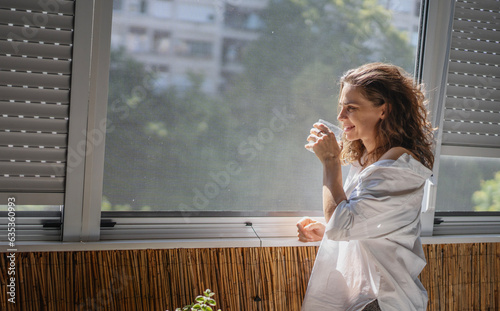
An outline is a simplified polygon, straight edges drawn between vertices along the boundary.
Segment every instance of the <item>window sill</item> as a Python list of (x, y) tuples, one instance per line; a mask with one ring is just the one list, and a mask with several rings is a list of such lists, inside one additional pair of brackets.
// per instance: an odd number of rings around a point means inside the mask
[[(23, 252), (62, 251), (85, 251), (108, 250), (156, 249), (193, 248), (217, 248), (240, 247), (289, 247), (312, 246), (319, 246), (320, 242), (310, 243), (303, 243), (298, 241), (296, 237), (287, 237), (283, 238), (265, 238), (261, 239), (255, 238), (198, 239), (158, 240), (122, 240), (108, 241), (86, 242), (20, 242), (16, 243), (16, 252)], [(456, 235), (444, 236), (422, 237), (422, 244), (447, 244), (470, 243), (500, 243), (500, 234), (493, 235)], [(6, 243), (2, 243), (3, 246), (1, 252), (9, 252), (9, 248)]]

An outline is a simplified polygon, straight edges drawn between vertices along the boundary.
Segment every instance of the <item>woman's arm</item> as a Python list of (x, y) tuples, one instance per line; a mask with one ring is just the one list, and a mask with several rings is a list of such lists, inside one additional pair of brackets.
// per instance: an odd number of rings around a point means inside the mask
[(341, 169), (340, 160), (338, 156), (334, 157), (327, 158), (323, 161), (323, 210), (325, 219), (327, 223), (328, 223), (334, 212), (338, 204), (342, 201), (347, 199), (344, 190), (342, 186), (342, 173)]
[(312, 149), (323, 165), (323, 210), (326, 222), (328, 222), (333, 214), (337, 205), (342, 201), (347, 199), (342, 185), (342, 173), (339, 155), (340, 155), (341, 148), (337, 142), (337, 139), (333, 133), (328, 127), (321, 123), (315, 123), (313, 128), (310, 133), (308, 140), (314, 142)]

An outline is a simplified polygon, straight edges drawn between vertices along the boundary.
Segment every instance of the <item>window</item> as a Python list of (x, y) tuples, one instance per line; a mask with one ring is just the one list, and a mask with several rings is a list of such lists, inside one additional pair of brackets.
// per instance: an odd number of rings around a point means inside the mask
[(177, 9), (177, 19), (181, 21), (197, 23), (213, 23), (215, 18), (216, 10), (215, 5), (204, 5), (184, 3), (179, 3)]
[(242, 7), (244, 6), (227, 5), (225, 9), (225, 14), (224, 18), (226, 27), (244, 30), (257, 30), (263, 26), (263, 21), (259, 15), (260, 10), (254, 8)]
[(149, 5), (150, 5), (150, 11), (151, 16), (161, 18), (172, 18), (173, 8), (172, 3), (173, 5), (173, 1), (167, 0), (157, 0), (155, 1), (151, 1)]
[(154, 36), (154, 49), (156, 53), (161, 54), (165, 54), (169, 53), (170, 47), (170, 34), (169, 32), (159, 31), (155, 31)]
[(449, 33), (447, 37), (448, 55), (437, 68), (443, 68), (446, 72), (441, 79), (442, 99), (434, 112), (439, 128), (435, 176), (437, 180), (435, 210), (436, 208), (436, 223), (434, 234), (466, 233), (481, 232), (498, 233), (498, 202), (498, 180), (497, 173), (500, 169), (500, 111), (497, 106), (500, 101), (498, 71), (500, 63), (497, 53), (499, 40), (497, 19), (499, 15), (497, 1), (472, 2), (468, 1), (451, 2), (453, 18), (447, 26)]
[[(209, 212), (219, 215), (270, 215), (274, 213), (321, 213), (321, 168), (314, 155), (303, 148), (310, 126), (320, 117), (336, 121), (336, 99), (338, 88), (335, 79), (349, 68), (370, 61), (393, 61), (413, 73), (417, 46), (411, 44), (409, 36), (402, 36), (390, 10), (372, 2), (326, 6), (316, 15), (306, 15), (316, 5), (314, 1), (297, 4), (286, 1), (254, 1), (253, 6), (243, 3), (217, 7), (225, 14), (214, 14), (216, 27), (199, 29), (196, 24), (199, 20), (186, 20), (183, 9), (177, 12), (178, 16), (163, 20), (164, 29), (155, 22), (155, 31), (169, 34), (162, 37), (155, 35), (155, 41), (172, 39), (175, 54), (168, 60), (170, 88), (156, 89), (153, 82), (159, 73), (148, 71), (138, 54), (130, 50), (120, 58), (111, 58), (109, 117), (114, 129), (107, 134), (104, 184), (105, 210), (127, 212), (163, 212), (169, 215), (204, 215)], [(118, 29), (133, 21), (119, 19), (113, 27)], [(370, 18), (359, 18), (365, 9), (374, 11)], [(148, 59), (148, 64), (165, 60)], [(145, 20), (142, 28), (150, 27)], [(234, 32), (235, 27), (246, 32)]]
[(131, 52), (148, 52), (150, 49), (149, 44), (149, 40), (146, 28), (133, 26), (130, 29), (127, 36), (126, 45), (126, 49)]
[[(440, 159), (439, 178), (439, 189), (437, 197), (436, 207), (437, 211), (448, 212), (452, 211), (461, 212), (500, 212), (500, 158), (471, 157), (443, 155)], [(460, 188), (460, 192), (455, 190)]]
[(178, 40), (176, 46), (175, 51), (178, 56), (198, 58), (207, 58), (211, 57), (213, 53), (212, 48), (213, 50), (213, 44), (210, 42), (194, 40)]
[[(7, 197), (18, 196), (19, 223), (26, 229), (23, 239), (78, 241), (137, 238), (253, 237), (258, 226), (259, 236), (294, 236), (283, 216), (321, 215), (320, 164), (303, 147), (310, 125), (321, 117), (335, 122), (337, 87), (335, 79), (347, 69), (369, 61), (393, 62), (414, 73), (430, 87), (431, 116), (438, 131), (434, 177), (427, 187), (423, 226), (426, 234), (495, 233), (500, 229), (497, 209), (499, 153), (497, 22), (499, 1), (422, 1), (422, 16), (415, 16), (411, 10), (421, 2), (367, 1), (333, 2), (318, 8), (320, 1), (256, 1), (189, 5), (187, 0), (164, 1), (65, 1), (49, 8), (32, 8), (22, 1), (0, 4), (1, 21), (0, 91), (0, 179), (2, 183), (0, 213), (7, 213)], [(13, 188), (15, 179), (48, 179), (51, 188)], [(24, 24), (35, 13), (53, 25)], [(23, 138), (34, 135), (51, 139), (29, 143)], [(17, 45), (21, 53), (4, 52)], [(420, 33), (420, 50), (416, 45), (417, 29)], [(0, 223), (2, 231), (8, 225), (3, 217)], [(255, 222), (245, 227), (242, 218)], [(371, 18), (358, 18), (367, 11)], [(196, 14), (187, 14), (196, 6)], [(35, 33), (41, 37), (25, 37)]]
[(223, 57), (222, 55), (223, 64), (234, 64), (236, 63), (241, 64), (243, 60), (245, 49), (249, 42), (248, 41), (226, 38), (228, 39), (224, 39), (223, 46)]

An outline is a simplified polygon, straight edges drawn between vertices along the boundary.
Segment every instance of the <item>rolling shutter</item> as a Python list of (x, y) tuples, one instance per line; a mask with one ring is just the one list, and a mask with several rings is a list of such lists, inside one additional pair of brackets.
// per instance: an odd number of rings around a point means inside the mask
[(1, 0), (0, 5), (0, 189), (3, 202), (7, 202), (6, 197), (17, 196), (18, 202), (28, 204), (46, 204), (50, 205), (63, 204), (65, 183), (65, 171), (69, 105), (73, 35), (74, 1)]
[(443, 128), (443, 146), (454, 146), (496, 148), (500, 148), (500, 33), (500, 1), (490, 0), (462, 1), (456, 1), (451, 45)]
[[(74, 13), (75, 2), (64, 0), (1, 0), (0, 5), (0, 206), (6, 206), (9, 197), (14, 197), (17, 205), (63, 205), (64, 201), (70, 88), (71, 78)], [(48, 209), (38, 210), (30, 208), (26, 211), (18, 207), (15, 220), (16, 240), (61, 240), (61, 210)], [(7, 232), (7, 212), (1, 209), (0, 230)], [(6, 232), (0, 240), (7, 240)]]

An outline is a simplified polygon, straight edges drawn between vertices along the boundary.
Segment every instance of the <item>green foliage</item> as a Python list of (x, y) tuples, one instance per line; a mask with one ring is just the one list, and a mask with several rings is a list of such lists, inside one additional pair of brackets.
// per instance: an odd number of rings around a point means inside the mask
[(481, 181), (481, 189), (475, 192), (472, 197), (472, 200), (475, 205), (474, 210), (477, 211), (500, 211), (500, 171), (495, 174), (493, 179)]
[(387, 61), (403, 67), (409, 71), (413, 69), (413, 56), (412, 49), (404, 35), (390, 24), (390, 13), (374, 0), (339, 1), (335, 0), (289, 0), (287, 1), (271, 1), (267, 9), (262, 14), (266, 26), (262, 29), (259, 39), (253, 43), (246, 54), (245, 62), (247, 70), (246, 74), (254, 86), (260, 89), (266, 89), (270, 81), (283, 79), (287, 81), (291, 81), (308, 67), (317, 64), (321, 64), (335, 69), (334, 73), (336, 78), (346, 70), (370, 61)]
[(176, 311), (198, 311), (196, 310), (205, 311), (211, 311), (214, 309), (212, 308), (216, 306), (216, 302), (212, 297), (216, 294), (210, 291), (210, 289), (206, 289), (203, 294), (196, 297), (194, 302), (192, 304), (184, 306), (183, 308), (176, 308)]

